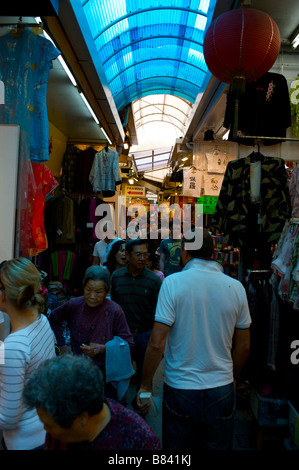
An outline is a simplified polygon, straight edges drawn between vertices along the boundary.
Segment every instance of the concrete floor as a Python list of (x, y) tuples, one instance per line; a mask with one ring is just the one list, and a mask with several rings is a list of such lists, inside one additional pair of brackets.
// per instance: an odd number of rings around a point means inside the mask
[[(239, 398), (237, 393), (234, 420), (233, 450), (242, 451), (271, 450), (286, 450), (284, 446), (284, 440), (287, 436), (288, 430), (282, 429), (274, 430), (265, 430), (258, 427), (250, 406), (248, 396)], [(163, 359), (154, 377), (153, 386), (153, 395), (160, 398), (161, 404), (156, 417), (145, 417), (146, 422), (150, 425), (162, 443), (162, 403), (163, 393), (164, 371), (164, 362)], [(136, 385), (132, 382), (127, 393), (128, 407), (131, 408), (131, 401), (136, 393)]]

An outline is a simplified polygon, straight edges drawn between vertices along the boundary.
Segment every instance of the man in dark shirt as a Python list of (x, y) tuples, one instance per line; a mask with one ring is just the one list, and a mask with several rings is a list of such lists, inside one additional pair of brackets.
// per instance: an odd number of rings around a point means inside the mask
[(140, 383), (145, 353), (154, 322), (155, 311), (161, 282), (158, 276), (146, 267), (148, 253), (147, 242), (143, 239), (131, 239), (126, 244), (126, 251), (128, 262), (125, 267), (118, 269), (112, 274), (111, 283), (111, 299), (122, 307), (134, 340), (134, 357), (137, 369), (137, 387)]

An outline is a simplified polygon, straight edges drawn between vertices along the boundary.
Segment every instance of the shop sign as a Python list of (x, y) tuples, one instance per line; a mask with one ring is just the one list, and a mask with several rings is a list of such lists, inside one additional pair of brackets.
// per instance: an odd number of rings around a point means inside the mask
[(197, 199), (197, 204), (202, 204), (203, 208), (203, 214), (214, 214), (215, 212), (218, 199), (218, 197), (212, 196), (203, 196)]
[(136, 186), (132, 185), (132, 186), (127, 185), (125, 189), (125, 195), (131, 197), (145, 197), (145, 187), (141, 186)]

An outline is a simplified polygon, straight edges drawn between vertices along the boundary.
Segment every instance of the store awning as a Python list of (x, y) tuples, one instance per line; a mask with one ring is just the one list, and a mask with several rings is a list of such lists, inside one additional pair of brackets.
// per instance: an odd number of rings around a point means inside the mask
[(204, 58), (202, 45), (205, 31), (211, 22), (215, 6), (217, 0), (150, 0), (71, 0), (74, 10), (82, 22), (82, 16), (89, 29), (85, 39), (94, 41), (89, 47), (95, 47), (104, 70), (109, 88), (119, 111), (136, 100), (149, 95), (165, 94), (172, 95), (182, 98), (188, 102), (194, 103), (199, 93), (204, 91), (211, 75), (207, 68)]

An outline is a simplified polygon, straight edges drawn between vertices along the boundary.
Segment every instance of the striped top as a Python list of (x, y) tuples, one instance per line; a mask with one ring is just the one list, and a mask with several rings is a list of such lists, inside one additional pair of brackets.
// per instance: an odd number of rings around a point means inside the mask
[(15, 332), (8, 335), (4, 341), (4, 363), (0, 363), (0, 428), (3, 432), (4, 441), (8, 450), (29, 450), (44, 444), (45, 438), (45, 433), (43, 425), (39, 419), (35, 409), (28, 410), (23, 403), (22, 398), (23, 389), (31, 374), (39, 365), (42, 361), (55, 356), (55, 337), (47, 318), (42, 314), (37, 320), (24, 329)]
[(149, 269), (146, 266), (141, 273), (134, 277), (130, 272), (127, 264), (125, 267), (118, 269), (112, 274), (111, 283), (111, 299), (120, 305), (125, 313), (127, 321), (131, 330), (142, 328), (147, 329), (152, 329), (154, 322), (154, 318), (158, 296), (161, 285), (161, 281), (157, 275)]

